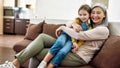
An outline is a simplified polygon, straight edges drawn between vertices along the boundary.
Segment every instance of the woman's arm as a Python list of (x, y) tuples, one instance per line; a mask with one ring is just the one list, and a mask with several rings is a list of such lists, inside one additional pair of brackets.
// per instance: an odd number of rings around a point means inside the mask
[(70, 36), (76, 39), (81, 40), (97, 40), (104, 39), (108, 38), (109, 34), (109, 31), (107, 27), (101, 26), (95, 28), (90, 30), (77, 32), (70, 28), (68, 27), (63, 26), (59, 27), (59, 30), (61, 30), (68, 34)]

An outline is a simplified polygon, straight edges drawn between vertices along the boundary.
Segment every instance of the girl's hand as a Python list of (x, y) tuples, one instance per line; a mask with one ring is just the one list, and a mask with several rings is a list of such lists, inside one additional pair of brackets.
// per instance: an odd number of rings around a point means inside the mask
[(59, 36), (62, 31), (61, 28), (63, 27), (61, 26), (58, 28), (57, 28), (55, 33), (57, 37)]
[(82, 31), (82, 27), (79, 25), (75, 23), (73, 23), (72, 26), (74, 30), (78, 32)]
[(78, 51), (78, 46), (76, 42), (74, 42), (73, 45), (72, 49), (73, 47), (72, 52), (75, 53)]

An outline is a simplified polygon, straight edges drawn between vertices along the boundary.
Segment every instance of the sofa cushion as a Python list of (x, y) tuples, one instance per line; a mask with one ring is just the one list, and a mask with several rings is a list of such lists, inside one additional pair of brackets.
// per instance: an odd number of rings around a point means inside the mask
[(47, 34), (55, 38), (57, 38), (55, 34), (56, 29), (60, 26), (64, 24), (44, 24), (43, 27), (43, 33)]
[(37, 24), (29, 24), (27, 30), (25, 37), (25, 39), (33, 40), (42, 32), (43, 28), (44, 21), (42, 22), (41, 22)]
[(110, 36), (106, 42), (105, 43), (103, 47), (102, 48), (102, 49), (94, 59), (93, 58), (92, 64), (97, 68), (120, 68), (120, 57), (119, 59), (120, 55), (120, 36)]

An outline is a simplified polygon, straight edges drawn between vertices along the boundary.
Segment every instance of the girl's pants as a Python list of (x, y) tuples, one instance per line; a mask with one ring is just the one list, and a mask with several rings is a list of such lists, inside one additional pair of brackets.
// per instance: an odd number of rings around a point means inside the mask
[(51, 47), (49, 52), (54, 56), (52, 60), (51, 59), (51, 63), (55, 66), (58, 66), (63, 59), (68, 53), (68, 51), (69, 53), (72, 47), (71, 37), (66, 34), (67, 33), (62, 32), (61, 34), (55, 42), (52, 47)]

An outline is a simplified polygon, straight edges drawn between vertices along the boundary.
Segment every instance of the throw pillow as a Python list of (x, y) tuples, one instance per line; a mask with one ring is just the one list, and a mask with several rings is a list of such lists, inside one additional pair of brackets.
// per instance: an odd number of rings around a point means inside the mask
[(44, 21), (42, 22), (41, 22), (37, 24), (29, 24), (27, 30), (26, 34), (25, 35), (25, 39), (33, 40), (41, 33), (42, 33)]
[(60, 26), (64, 24), (44, 24), (43, 27), (43, 33), (47, 34), (55, 38), (57, 38), (55, 34), (56, 29)]

